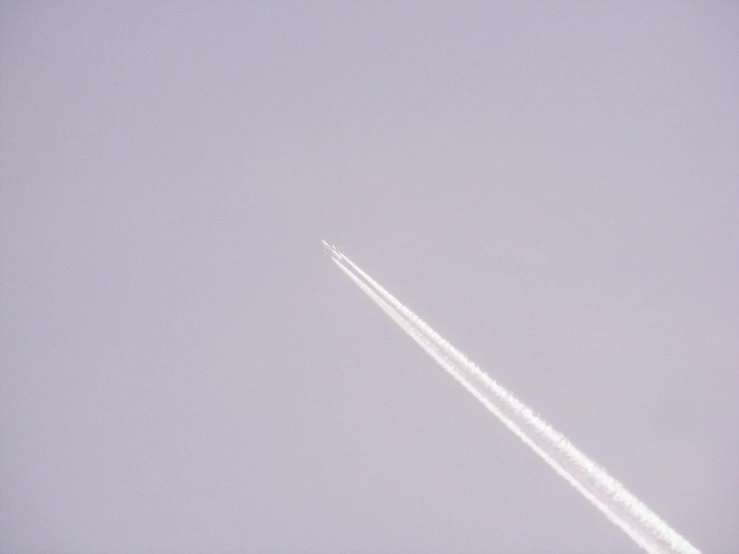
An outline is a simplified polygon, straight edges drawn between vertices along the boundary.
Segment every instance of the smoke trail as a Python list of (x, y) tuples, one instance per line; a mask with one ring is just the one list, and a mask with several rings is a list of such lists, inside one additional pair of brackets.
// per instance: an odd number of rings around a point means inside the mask
[[(562, 435), (545, 422), (531, 409), (497, 383), (407, 308), (342, 253), (341, 260), (357, 274), (355, 275), (334, 258), (334, 262), (443, 367), (554, 469), (646, 551), (656, 553), (699, 554), (698, 550), (689, 543), (630, 493), (622, 485), (584, 455)], [(487, 397), (485, 392), (494, 394), (494, 400)]]

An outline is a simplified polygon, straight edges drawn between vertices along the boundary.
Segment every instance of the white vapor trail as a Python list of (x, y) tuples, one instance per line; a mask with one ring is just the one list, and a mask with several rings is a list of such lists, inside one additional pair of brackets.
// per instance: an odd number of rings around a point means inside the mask
[(551, 467), (642, 548), (651, 554), (700, 554), (698, 550), (670, 527), (599, 466), (590, 460), (561, 434), (555, 430), (530, 408), (496, 382), (344, 255), (335, 250), (331, 259), (388, 315), (433, 358)]
[(582, 484), (551, 456), (533, 440), (528, 436), (524, 430), (508, 417), (475, 386), (474, 382), (467, 380), (464, 375), (455, 366), (425, 335), (391, 306), (371, 288), (347, 269), (337, 259), (331, 258), (335, 263), (344, 272), (389, 316), (433, 358), (464, 387), (526, 444), (532, 448), (558, 474), (575, 487), (581, 494), (606, 515), (608, 519), (618, 526), (636, 542), (645, 549), (649, 549), (649, 544), (644, 541), (640, 534), (626, 524), (603, 502)]

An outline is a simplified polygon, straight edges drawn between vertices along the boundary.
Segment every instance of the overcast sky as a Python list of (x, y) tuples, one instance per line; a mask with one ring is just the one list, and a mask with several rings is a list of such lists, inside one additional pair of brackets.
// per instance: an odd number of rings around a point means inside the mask
[(0, 551), (12, 553), (388, 552), (631, 553), (636, 547), (438, 367), (322, 255), (320, 238), (334, 243), (505, 386), (532, 406), (696, 546), (715, 553), (739, 551), (739, 8), (734, 2), (498, 3), (90, 3), (2, 2), (0, 19)]

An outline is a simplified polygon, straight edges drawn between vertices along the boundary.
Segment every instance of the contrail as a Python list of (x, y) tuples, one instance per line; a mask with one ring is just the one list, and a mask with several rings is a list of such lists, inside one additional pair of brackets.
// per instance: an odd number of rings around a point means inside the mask
[(371, 288), (337, 260), (332, 257), (332, 261), (346, 274), (388, 315), (433, 358), (465, 388), (474, 396), (505, 425), (526, 444), (532, 448), (558, 474), (567, 481), (606, 516), (610, 521), (618, 526), (638, 544), (649, 551), (650, 545), (639, 533), (618, 517), (616, 513), (580, 482), (524, 432), (524, 430), (510, 419), (475, 386), (474, 382), (466, 379), (463, 373), (458, 370), (453, 362), (427, 337), (408, 320), (391, 306)]
[(698, 554), (698, 550), (689, 543), (630, 493), (602, 468), (591, 461), (561, 434), (555, 430), (530, 408), (493, 380), (485, 373), (343, 254), (326, 244), (336, 264), (430, 355), (558, 473), (642, 548), (651, 553)]

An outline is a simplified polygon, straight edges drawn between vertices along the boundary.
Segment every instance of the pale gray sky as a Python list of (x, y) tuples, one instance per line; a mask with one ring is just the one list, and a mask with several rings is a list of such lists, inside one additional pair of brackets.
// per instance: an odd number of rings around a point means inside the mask
[(339, 244), (353, 259), (502, 383), (530, 404), (687, 538), (706, 553), (739, 551), (739, 50), (739, 6), (730, 2), (496, 3), (46, 3), (4, 2), (0, 10), (0, 444), (0, 551), (17, 553), (464, 552), (554, 553), (637, 552), (633, 544), (471, 398), (321, 255), (320, 238)]

